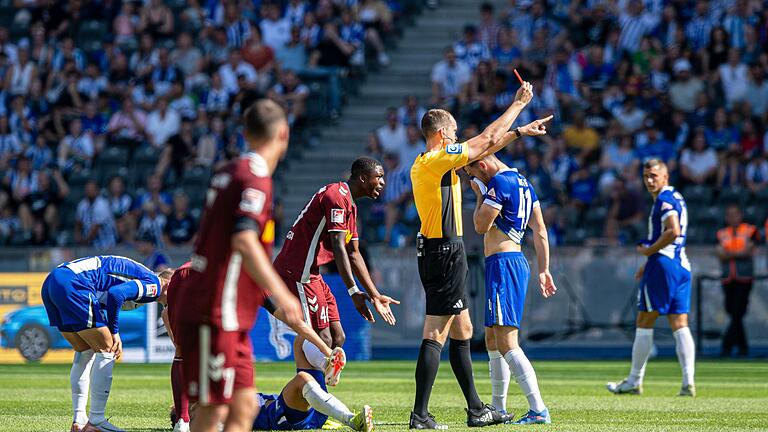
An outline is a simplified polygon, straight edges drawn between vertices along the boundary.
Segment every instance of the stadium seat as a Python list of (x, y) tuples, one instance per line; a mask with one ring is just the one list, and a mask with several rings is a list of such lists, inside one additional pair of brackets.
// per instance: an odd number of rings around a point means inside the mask
[(78, 191), (82, 191), (83, 187), (87, 181), (93, 178), (94, 173), (87, 169), (86, 169), (75, 172), (72, 173), (67, 180), (69, 186), (72, 192)]
[(730, 187), (721, 190), (718, 198), (718, 202), (724, 205), (732, 204), (741, 205), (746, 204), (749, 199), (750, 193), (748, 189), (741, 187)]
[(160, 151), (150, 145), (146, 145), (141, 148), (136, 150), (134, 154), (133, 162), (137, 164), (144, 164), (146, 163), (154, 165), (156, 164), (160, 157)]
[(745, 221), (752, 224), (759, 226), (763, 224), (766, 219), (767, 214), (766, 213), (765, 201), (754, 200), (754, 202), (764, 203), (763, 204), (751, 205), (745, 208), (743, 212)]
[(126, 165), (128, 162), (128, 152), (125, 148), (121, 147), (116, 147), (112, 146), (107, 148), (99, 155), (98, 160), (98, 164), (115, 164)]
[(754, 198), (755, 198), (753, 202), (758, 202), (763, 204), (768, 203), (768, 188), (763, 188), (754, 194)]
[(694, 185), (684, 188), (683, 195), (687, 203), (707, 204), (711, 203), (713, 193), (711, 188), (707, 186), (701, 185)]
[(211, 172), (209, 169), (203, 167), (197, 166), (185, 171), (181, 180), (181, 183), (185, 186), (201, 186), (204, 190), (210, 180)]

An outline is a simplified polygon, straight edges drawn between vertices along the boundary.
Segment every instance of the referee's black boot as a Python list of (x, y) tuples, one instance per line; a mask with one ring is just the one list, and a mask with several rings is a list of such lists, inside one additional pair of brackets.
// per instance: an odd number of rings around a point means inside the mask
[(409, 425), (409, 429), (425, 429), (444, 430), (448, 429), (448, 425), (437, 423), (433, 415), (428, 413), (426, 417), (422, 417), (413, 412), (411, 412), (410, 420)]
[(504, 423), (513, 420), (514, 418), (513, 414), (500, 412), (494, 406), (486, 404), (481, 409), (465, 409), (467, 413), (467, 427), (481, 427)]

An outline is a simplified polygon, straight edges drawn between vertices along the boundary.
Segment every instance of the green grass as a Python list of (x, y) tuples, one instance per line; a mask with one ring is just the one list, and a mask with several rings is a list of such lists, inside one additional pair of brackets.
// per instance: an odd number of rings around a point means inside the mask
[[(697, 389), (700, 395), (695, 399), (676, 397), (679, 386), (679, 367), (674, 361), (652, 361), (648, 368), (644, 396), (613, 396), (604, 389), (604, 381), (620, 379), (628, 370), (629, 362), (560, 362), (534, 361), (544, 399), (555, 422), (550, 426), (531, 426), (537, 430), (566, 431), (665, 431), (768, 430), (768, 365), (764, 362), (698, 362), (697, 367)], [(0, 431), (66, 431), (71, 423), (68, 366), (64, 365), (0, 366)], [(412, 403), (414, 362), (349, 363), (334, 394), (353, 408), (365, 403), (373, 406), (379, 430), (404, 430)], [(169, 430), (168, 408), (171, 404), (169, 365), (136, 365), (120, 364), (115, 368), (113, 389), (107, 410), (116, 424), (132, 431), (147, 430)], [(438, 420), (447, 422), (453, 430), (464, 429), (464, 401), (447, 363), (443, 363), (431, 398), (431, 410)], [(256, 365), (256, 380), (261, 391), (277, 393), (294, 372), (290, 363)], [(490, 386), (487, 376), (487, 364), (478, 361), (475, 366), (478, 389), (483, 400), (490, 401)], [(519, 416), (527, 407), (516, 384), (511, 382), (508, 408)], [(519, 426), (498, 426), (495, 430), (523, 428)]]

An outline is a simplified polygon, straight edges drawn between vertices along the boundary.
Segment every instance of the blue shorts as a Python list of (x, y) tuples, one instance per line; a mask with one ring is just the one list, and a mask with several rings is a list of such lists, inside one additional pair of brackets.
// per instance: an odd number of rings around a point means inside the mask
[(106, 326), (107, 322), (105, 314), (92, 288), (80, 286), (74, 281), (75, 275), (72, 271), (65, 267), (53, 269), (44, 282), (40, 293), (48, 316), (50, 326), (56, 327), (62, 332), (78, 332), (90, 328)]
[(492, 255), (485, 258), (485, 289), (486, 295), (485, 326), (490, 327), (496, 325), (520, 328), (530, 273), (530, 268), (526, 259), (522, 252), (505, 252)]
[[(286, 405), (281, 391), (280, 395), (257, 393), (258, 404), (260, 409), (257, 417), (254, 419), (253, 430), (300, 430), (321, 429), (328, 417), (312, 408), (307, 411), (302, 411), (291, 408)], [(310, 373), (317, 381), (318, 377), (323, 381), (322, 387), (325, 391), (324, 379), (321, 371), (302, 369), (297, 370)]]
[(663, 255), (655, 254), (648, 258), (642, 277), (638, 299), (638, 310), (646, 312), (658, 311), (660, 315), (675, 314), (688, 314), (690, 309), (691, 285), (691, 275), (690, 271), (682, 267), (678, 262)]

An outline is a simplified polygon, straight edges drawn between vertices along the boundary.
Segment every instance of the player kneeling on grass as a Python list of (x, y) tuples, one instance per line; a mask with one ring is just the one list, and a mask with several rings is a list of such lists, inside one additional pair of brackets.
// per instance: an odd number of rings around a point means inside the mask
[(527, 226), (534, 232), (534, 245), (538, 261), (539, 281), (542, 295), (546, 298), (555, 294), (556, 288), (549, 270), (549, 256), (548, 237), (538, 199), (532, 186), (516, 169), (510, 169), (493, 155), (489, 155), (466, 166), (464, 170), (474, 178), (471, 184), (477, 198), (473, 219), (476, 231), (484, 235), (486, 304), (485, 319), (487, 348), (489, 353), (493, 396), (492, 403), (499, 411), (506, 411), (506, 397), (511, 371), (529, 402), (529, 411), (515, 424), (551, 423), (550, 415), (541, 397), (536, 376), (531, 364), (518, 344), (518, 333), (522, 317), (530, 272), (529, 264), (521, 251), (521, 244)]
[[(166, 270), (157, 275), (146, 267), (128, 258), (113, 256), (93, 256), (61, 264), (49, 274), (43, 285), (41, 293), (51, 326), (56, 326), (75, 351), (70, 379), (74, 416), (71, 432), (114, 432), (122, 430), (112, 424), (105, 418), (105, 409), (112, 383), (112, 371), (115, 362), (122, 352), (122, 344), (119, 334), (119, 312), (124, 306), (133, 307), (137, 304), (157, 301), (165, 305), (167, 286), (174, 271)], [(88, 398), (89, 386), (91, 397), (90, 416), (86, 416), (85, 411)]]
[[(373, 432), (373, 412), (370, 406), (364, 405), (359, 413), (354, 413), (341, 401), (327, 392), (326, 383), (328, 376), (322, 371), (313, 367), (305, 356), (302, 348), (304, 339), (298, 335), (294, 342), (294, 353), (296, 364), (296, 374), (283, 388), (279, 394), (256, 393), (258, 414), (253, 423), (253, 430), (303, 430), (322, 429), (329, 417), (340, 422), (356, 431)], [(338, 347), (333, 351), (343, 353), (342, 348)], [(194, 422), (194, 406), (190, 413)]]

